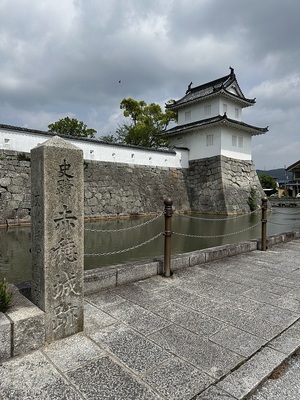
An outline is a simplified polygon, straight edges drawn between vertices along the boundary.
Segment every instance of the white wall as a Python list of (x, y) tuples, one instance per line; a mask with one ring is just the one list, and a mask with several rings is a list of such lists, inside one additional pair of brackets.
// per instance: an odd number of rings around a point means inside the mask
[[(222, 141), (221, 145), (222, 149), (221, 154), (227, 157), (244, 160), (251, 160), (252, 147), (251, 145), (252, 137), (251, 135), (236, 129), (230, 129), (227, 127), (222, 127)], [(237, 140), (236, 146), (233, 146), (232, 136), (236, 136)], [(240, 146), (242, 140), (242, 147)]]
[[(180, 146), (190, 148), (189, 159), (191, 160), (195, 160), (203, 158), (216, 156), (220, 154), (231, 158), (243, 160), (251, 160), (251, 135), (236, 129), (231, 129), (221, 126), (217, 126), (217, 127), (195, 131), (189, 134), (174, 136), (170, 138), (170, 144), (174, 146)], [(243, 147), (235, 146), (232, 145), (232, 137), (233, 135), (237, 137), (237, 143), (239, 137), (243, 137)], [(207, 135), (213, 135), (213, 146), (207, 146)]]
[[(186, 106), (178, 111), (178, 125), (182, 125), (198, 121), (212, 117), (220, 115), (224, 115), (224, 104), (227, 104), (227, 109), (226, 114), (229, 118), (240, 121), (242, 120), (242, 109), (240, 105), (233, 101), (225, 97), (221, 96), (216, 96), (218, 97), (213, 97), (204, 102), (192, 104)], [(205, 114), (205, 106), (211, 106), (211, 112), (209, 115)], [(190, 112), (191, 116), (190, 120), (186, 120), (186, 112)], [(239, 111), (239, 115), (237, 117), (235, 111), (236, 107)]]
[[(188, 150), (182, 149), (174, 149), (174, 151), (163, 151), (151, 149), (143, 149), (135, 147), (124, 146), (120, 145), (106, 144), (94, 141), (75, 139), (66, 139), (76, 146), (82, 149), (84, 154), (84, 159), (107, 162), (111, 162), (162, 167), (179, 168), (187, 168), (189, 159)], [(29, 152), (33, 148), (51, 138), (53, 136), (46, 133), (40, 132), (21, 131), (2, 128), (0, 126), (0, 149), (4, 149), (22, 152)]]

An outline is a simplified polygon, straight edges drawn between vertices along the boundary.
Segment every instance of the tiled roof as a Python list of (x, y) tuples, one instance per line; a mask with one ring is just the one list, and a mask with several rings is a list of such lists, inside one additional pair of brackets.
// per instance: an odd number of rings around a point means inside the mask
[[(149, 148), (134, 145), (119, 143), (111, 143), (102, 141), (96, 138), (83, 137), (79, 137), (67, 135), (63, 135), (58, 133), (54, 133), (40, 130), (38, 130), (22, 127), (13, 126), (4, 124), (0, 124), (0, 130), (2, 129), (10, 131), (14, 131), (26, 133), (31, 134), (37, 134), (46, 135), (50, 137), (56, 136), (56, 135), (65, 139), (83, 141), (87, 142), (91, 142), (91, 144), (98, 144), (111, 145), (115, 147), (131, 148), (136, 149), (134, 148), (145, 150), (149, 150)], [(159, 152), (175, 153), (174, 150), (167, 148), (160, 148), (156, 149), (152, 148), (150, 149)]]
[(299, 169), (300, 167), (300, 160), (298, 160), (298, 161), (294, 163), (288, 167), (287, 166), (286, 171), (288, 171), (292, 172), (293, 169)]
[(177, 134), (198, 129), (205, 128), (209, 125), (211, 126), (216, 125), (223, 124), (248, 131), (253, 135), (257, 135), (265, 133), (268, 131), (268, 127), (262, 128), (247, 124), (243, 122), (238, 121), (228, 118), (225, 113), (223, 116), (220, 115), (206, 119), (186, 124), (177, 126), (166, 131), (162, 134), (167, 136), (171, 136)]
[[(237, 81), (233, 68), (230, 68), (231, 72), (227, 75), (218, 79), (212, 81), (193, 88), (191, 87), (192, 83), (188, 86), (185, 96), (177, 101), (172, 101), (167, 103), (166, 106), (167, 109), (175, 110), (184, 106), (189, 103), (193, 103), (208, 97), (214, 96), (221, 93), (232, 98), (234, 98), (238, 101), (243, 102), (245, 107), (255, 103), (255, 99), (249, 99), (245, 97)], [(236, 95), (227, 90), (233, 83), (237, 91), (238, 95)]]

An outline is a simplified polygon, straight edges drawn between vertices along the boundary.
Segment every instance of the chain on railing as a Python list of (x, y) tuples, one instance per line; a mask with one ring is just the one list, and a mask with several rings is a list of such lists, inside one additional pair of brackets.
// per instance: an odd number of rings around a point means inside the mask
[(217, 238), (229, 236), (235, 235), (250, 230), (255, 227), (259, 226), (261, 223), (262, 222), (258, 222), (258, 223), (246, 228), (245, 229), (229, 233), (220, 235), (195, 235), (182, 233), (176, 232), (172, 232), (174, 235), (183, 236), (197, 238)]
[(106, 233), (110, 233), (121, 232), (135, 229), (139, 228), (151, 223), (160, 218), (163, 214), (164, 213), (160, 213), (152, 219), (150, 220), (148, 220), (140, 224), (125, 228), (115, 229), (97, 229), (85, 228), (85, 231), (96, 232)]
[[(217, 235), (207, 235), (189, 234), (171, 231), (171, 221), (173, 213), (172, 206), (173, 202), (170, 198), (166, 198), (164, 202), (165, 205), (164, 212), (159, 214), (153, 218), (142, 223), (128, 228), (112, 229), (84, 229), (93, 232), (103, 232), (101, 233), (110, 232), (110, 233), (117, 232), (122, 232), (142, 227), (158, 219), (163, 215), (165, 216), (165, 232), (160, 232), (151, 238), (143, 242), (128, 248), (109, 252), (84, 254), (87, 256), (108, 256), (123, 253), (134, 250), (151, 242), (163, 235), (165, 236), (164, 265), (164, 275), (169, 278), (172, 274), (170, 262), (171, 258), (171, 238), (172, 234), (179, 236), (183, 236), (193, 238), (218, 238), (231, 236), (240, 234), (261, 225), (262, 229), (261, 234), (261, 250), (265, 251), (267, 248), (266, 232), (267, 222), (277, 225), (290, 225), (290, 223), (286, 224), (267, 221), (267, 198), (262, 198), (262, 204), (260, 208), (251, 212), (230, 217), (222, 218), (209, 218), (199, 217), (183, 214), (178, 214), (181, 216), (204, 221), (225, 221), (247, 216), (255, 213), (260, 209), (262, 213), (261, 217), (261, 221), (243, 229), (233, 232)], [(283, 215), (287, 213), (279, 213)]]
[(112, 255), (119, 254), (133, 250), (138, 248), (153, 241), (163, 234), (163, 232), (158, 233), (158, 234), (146, 241), (137, 245), (133, 246), (129, 248), (124, 249), (110, 252), (101, 253), (97, 253), (83, 254), (86, 256), (91, 256), (89, 257), (98, 256), (108, 256)]
[(261, 210), (261, 209), (260, 205), (256, 210), (243, 214), (233, 215), (235, 216), (230, 216), (222, 218), (211, 218), (201, 217), (197, 217), (187, 214), (178, 214), (178, 216), (197, 220), (208, 221), (226, 221), (239, 218), (248, 216), (256, 213)]

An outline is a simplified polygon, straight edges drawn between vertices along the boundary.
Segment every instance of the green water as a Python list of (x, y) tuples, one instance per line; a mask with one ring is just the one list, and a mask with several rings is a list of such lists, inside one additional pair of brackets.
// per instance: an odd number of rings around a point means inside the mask
[[(164, 236), (161, 235), (149, 243), (126, 252), (118, 252), (143, 243), (164, 231), (164, 217), (160, 216), (159, 218), (139, 228), (116, 232), (94, 232), (90, 230), (120, 230), (126, 228), (132, 228), (153, 218), (145, 218), (107, 221), (85, 224), (85, 254), (96, 254), (117, 252), (111, 255), (101, 255), (85, 256), (85, 269), (90, 269), (144, 259), (152, 259), (163, 255), (164, 243)], [(261, 212), (237, 218), (217, 216), (198, 215), (194, 217), (213, 220), (196, 219), (180, 215), (172, 215), (172, 229), (175, 233), (172, 237), (171, 247), (173, 255), (215, 246), (252, 239), (259, 238), (261, 234), (261, 228), (260, 224)], [(0, 229), (0, 279), (4, 277), (10, 282), (15, 282), (31, 280), (30, 227), (17, 227), (16, 228)], [(296, 229), (300, 229), (300, 213), (298, 208), (287, 208), (285, 209), (276, 209), (268, 215), (267, 234), (271, 235)], [(205, 238), (182, 236), (177, 235), (176, 233), (201, 236), (206, 236)], [(223, 237), (206, 237), (220, 235)]]

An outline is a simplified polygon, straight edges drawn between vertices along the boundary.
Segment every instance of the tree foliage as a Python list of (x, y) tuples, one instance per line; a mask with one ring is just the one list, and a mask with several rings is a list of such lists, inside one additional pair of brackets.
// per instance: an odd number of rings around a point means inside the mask
[(131, 98), (124, 98), (120, 104), (120, 108), (124, 110), (123, 115), (129, 119), (129, 123), (125, 123), (117, 129), (118, 142), (139, 146), (159, 148), (157, 147), (167, 146), (167, 141), (161, 134), (167, 127), (170, 122), (177, 121), (177, 113), (169, 110), (163, 112), (159, 104), (154, 103), (148, 104), (144, 101), (137, 101)]
[(275, 179), (268, 175), (263, 173), (257, 174), (260, 181), (261, 185), (263, 189), (276, 189), (277, 187), (277, 183)]
[(82, 137), (87, 137), (94, 138), (97, 131), (96, 130), (91, 128), (87, 128), (87, 125), (82, 121), (78, 121), (77, 119), (73, 118), (66, 117), (62, 119), (59, 119), (61, 120), (55, 122), (48, 125), (49, 132), (56, 133), (69, 136)]

